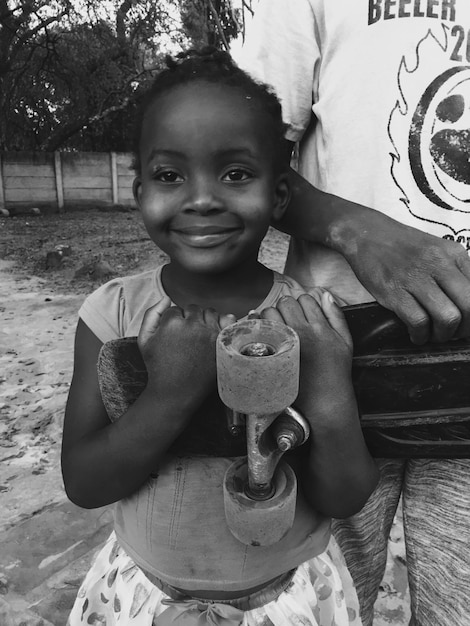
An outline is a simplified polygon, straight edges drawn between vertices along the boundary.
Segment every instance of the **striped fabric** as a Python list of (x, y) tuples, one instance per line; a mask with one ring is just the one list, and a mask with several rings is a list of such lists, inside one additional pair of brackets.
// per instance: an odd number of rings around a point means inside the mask
[(333, 520), (333, 532), (343, 552), (354, 580), (359, 598), (364, 626), (372, 626), (373, 607), (384, 572), (387, 555), (387, 541), (399, 500), (402, 495), (403, 517), (413, 626), (470, 626), (470, 459), (412, 459), (406, 460), (379, 460), (382, 480), (362, 511), (348, 520)]

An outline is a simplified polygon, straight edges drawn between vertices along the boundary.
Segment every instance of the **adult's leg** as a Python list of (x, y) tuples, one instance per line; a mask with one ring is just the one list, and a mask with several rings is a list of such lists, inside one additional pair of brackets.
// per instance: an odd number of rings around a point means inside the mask
[(403, 498), (404, 529), (407, 552), (407, 562), (413, 626), (459, 626), (470, 625), (470, 459), (437, 460), (417, 459), (409, 462), (405, 479)]
[(406, 465), (406, 461), (399, 459), (381, 459), (377, 461), (380, 471), (380, 478), (379, 483), (364, 507), (358, 514), (344, 520), (333, 520), (333, 534), (343, 553), (355, 584), (361, 608), (361, 615), (364, 626), (372, 626), (375, 603), (386, 566), (388, 538), (400, 497)]

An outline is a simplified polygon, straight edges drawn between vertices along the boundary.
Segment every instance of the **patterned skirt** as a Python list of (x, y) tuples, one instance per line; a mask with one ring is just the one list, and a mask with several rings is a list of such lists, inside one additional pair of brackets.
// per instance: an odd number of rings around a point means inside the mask
[(259, 601), (262, 590), (258, 595), (257, 607), (245, 611), (236, 607), (237, 602), (220, 602), (199, 600), (187, 597), (182, 600), (175, 600), (153, 584), (120, 546), (113, 532), (95, 559), (81, 586), (66, 626), (166, 626), (182, 624), (190, 626), (207, 624), (214, 626), (362, 626), (356, 592), (342, 555), (334, 539), (331, 539), (325, 552), (299, 566), (277, 597)]

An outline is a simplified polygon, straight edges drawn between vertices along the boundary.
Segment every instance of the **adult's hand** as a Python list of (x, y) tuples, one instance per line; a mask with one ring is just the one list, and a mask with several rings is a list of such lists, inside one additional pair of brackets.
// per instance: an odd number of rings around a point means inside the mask
[(361, 210), (357, 213), (354, 224), (349, 223), (351, 230), (349, 236), (344, 232), (335, 246), (346, 258), (360, 281), (379, 303), (395, 312), (406, 324), (413, 342), (420, 344), (430, 340), (439, 342), (470, 335), (470, 257), (460, 244), (433, 236), (398, 222), (378, 212), (369, 210), (367, 217)]

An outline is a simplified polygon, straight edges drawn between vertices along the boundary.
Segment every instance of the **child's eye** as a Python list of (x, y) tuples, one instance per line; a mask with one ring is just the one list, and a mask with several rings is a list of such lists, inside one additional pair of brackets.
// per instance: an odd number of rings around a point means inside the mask
[(176, 172), (171, 170), (158, 170), (154, 172), (153, 177), (156, 180), (165, 183), (173, 183), (182, 182), (183, 180), (182, 176)]
[(252, 173), (246, 170), (242, 169), (232, 169), (224, 175), (223, 179), (232, 182), (237, 182), (244, 181), (248, 180), (253, 177)]

